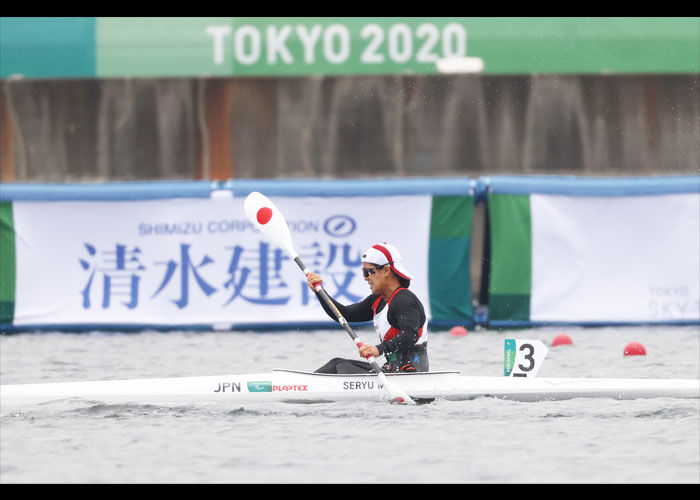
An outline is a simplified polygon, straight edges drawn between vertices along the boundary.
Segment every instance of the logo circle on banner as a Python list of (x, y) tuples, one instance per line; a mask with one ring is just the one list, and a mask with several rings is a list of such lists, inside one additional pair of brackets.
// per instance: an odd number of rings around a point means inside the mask
[(356, 230), (357, 225), (354, 219), (346, 215), (334, 215), (327, 219), (324, 224), (324, 231), (331, 236), (342, 237), (352, 234)]

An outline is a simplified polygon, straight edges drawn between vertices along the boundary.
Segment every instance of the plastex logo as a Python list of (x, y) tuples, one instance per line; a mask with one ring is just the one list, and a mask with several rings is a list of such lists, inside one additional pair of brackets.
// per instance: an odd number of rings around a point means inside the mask
[(271, 381), (253, 381), (247, 382), (248, 392), (272, 392), (272, 385)]

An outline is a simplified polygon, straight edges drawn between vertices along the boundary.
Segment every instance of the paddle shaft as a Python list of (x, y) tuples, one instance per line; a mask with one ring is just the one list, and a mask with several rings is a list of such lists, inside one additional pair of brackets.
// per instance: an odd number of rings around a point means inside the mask
[[(365, 344), (360, 340), (347, 321), (340, 312), (327, 293), (320, 285), (315, 285), (315, 289), (322, 299), (334, 312), (339, 322), (350, 336), (355, 342), (358, 348), (362, 347)], [(380, 375), (384, 375), (383, 370), (381, 369), (373, 356), (369, 355), (365, 357), (375, 371)], [(294, 260), (307, 277), (309, 272), (298, 255)]]

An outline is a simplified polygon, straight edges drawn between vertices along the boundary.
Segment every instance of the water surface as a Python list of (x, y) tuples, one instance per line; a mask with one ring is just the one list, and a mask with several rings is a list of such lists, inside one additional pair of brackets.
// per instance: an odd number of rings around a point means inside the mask
[[(96, 402), (66, 401), (19, 409), (0, 408), (0, 483), (581, 483), (700, 483), (700, 401), (666, 398), (626, 401), (591, 399), (528, 403), (479, 398), (469, 401), (442, 401), (411, 408), (380, 402), (348, 402), (305, 404), (251, 404), (231, 406), (219, 403), (172, 406), (150, 405), (107, 405)], [(356, 349), (344, 330), (261, 332), (26, 333), (0, 336), (0, 380), (1, 384), (62, 381), (189, 376), (260, 372), (278, 368), (313, 370), (334, 356), (355, 357)], [(571, 377), (699, 378), (700, 335), (697, 327), (610, 327), (471, 332), (467, 337), (452, 337), (446, 332), (431, 332), (429, 352), (432, 370), (458, 370), (467, 375), (502, 376), (504, 338), (540, 339), (548, 346), (555, 335), (563, 330), (571, 336), (575, 345), (551, 348), (538, 376)], [(624, 346), (632, 340), (645, 344), (647, 356), (623, 356)], [(360, 330), (360, 336), (372, 341), (372, 333)]]

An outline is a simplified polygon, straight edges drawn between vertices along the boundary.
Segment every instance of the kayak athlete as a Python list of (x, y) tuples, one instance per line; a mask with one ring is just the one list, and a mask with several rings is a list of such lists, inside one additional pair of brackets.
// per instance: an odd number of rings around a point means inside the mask
[[(349, 305), (344, 305), (331, 298), (335, 305), (348, 322), (363, 322), (372, 320), (380, 342), (376, 345), (365, 344), (358, 350), (361, 357), (385, 355), (386, 362), (382, 368), (384, 372), (427, 372), (429, 368), (427, 349), (427, 320), (423, 306), (417, 296), (408, 289), (413, 278), (403, 266), (400, 254), (397, 247), (384, 243), (371, 246), (362, 257), (362, 274), (370, 286), (371, 294), (360, 302)], [(374, 371), (367, 361), (334, 358), (315, 372), (336, 374), (365, 373)], [(318, 274), (308, 273), (307, 278), (310, 288), (314, 290), (316, 284), (322, 284), (322, 278)], [(330, 317), (338, 321), (328, 305), (319, 297), (321, 305)]]

